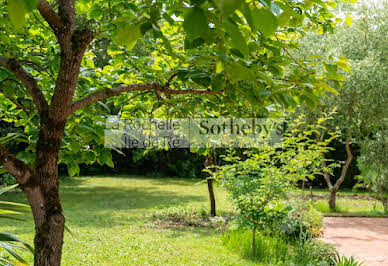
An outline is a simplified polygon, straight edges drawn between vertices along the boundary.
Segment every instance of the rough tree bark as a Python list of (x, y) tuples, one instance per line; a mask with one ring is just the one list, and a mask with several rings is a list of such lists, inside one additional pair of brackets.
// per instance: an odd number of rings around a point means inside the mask
[[(213, 185), (213, 179), (208, 172), (207, 182), (209, 195), (210, 205), (210, 213), (212, 217), (215, 217), (216, 215), (216, 205), (214, 192)], [(214, 158), (214, 152), (212, 149), (206, 156), (206, 158), (204, 164), (205, 168), (209, 166), (212, 166), (214, 163), (213, 156)]]
[(53, 95), (49, 105), (36, 79), (22, 67), (18, 60), (0, 56), (0, 67), (5, 68), (21, 81), (31, 96), (40, 119), (39, 134), (36, 149), (36, 161), (32, 167), (19, 160), (4, 147), (0, 144), (0, 163), (8, 172), (14, 176), (27, 198), (32, 210), (35, 226), (35, 245), (34, 264), (41, 266), (55, 266), (60, 265), (61, 259), (65, 219), (62, 213), (59, 193), (58, 172), (58, 157), (68, 116), (80, 109), (95, 102), (127, 92), (142, 91), (153, 91), (157, 94), (219, 94), (223, 92), (214, 92), (206, 90), (176, 90), (170, 89), (170, 83), (176, 75), (172, 75), (166, 84), (136, 84), (119, 86), (105, 89), (73, 102), (74, 93), (77, 85), (81, 62), (84, 54), (93, 37), (93, 33), (87, 28), (81, 29), (76, 29), (76, 23), (75, 4), (74, 0), (58, 0), (58, 14), (46, 0), (39, 0), (38, 10), (49, 25), (56, 37), (60, 46), (60, 65)]

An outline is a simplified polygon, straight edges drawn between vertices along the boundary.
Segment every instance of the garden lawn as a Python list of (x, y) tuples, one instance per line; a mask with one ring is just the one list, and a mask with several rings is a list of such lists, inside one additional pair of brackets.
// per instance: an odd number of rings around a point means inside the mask
[[(388, 214), (384, 213), (384, 209), (382, 203), (378, 200), (372, 197), (366, 192), (358, 192), (356, 193), (349, 189), (345, 189), (341, 190), (337, 193), (336, 206), (336, 210), (331, 210), (328, 203), (329, 195), (329, 191), (324, 189), (313, 189), (313, 205), (318, 211), (322, 212), (324, 216), (363, 217), (388, 217)], [(311, 199), (309, 190), (306, 188), (305, 193), (306, 201)], [(301, 197), (302, 193), (299, 189), (295, 194), (299, 197)]]
[[(206, 227), (178, 227), (163, 229), (159, 229), (153, 225), (151, 215), (154, 211), (175, 206), (182, 206), (208, 209), (207, 185), (203, 183), (198, 184), (198, 180), (186, 180), (170, 178), (116, 177), (89, 177), (67, 178), (61, 179), (61, 196), (67, 225), (76, 237), (76, 241), (67, 233), (65, 233), (62, 261), (63, 265), (131, 265), (160, 264), (210, 265), (254, 265), (252, 261), (243, 258), (227, 249), (222, 243), (219, 231)], [(1, 220), (0, 232), (9, 232), (32, 244), (34, 235), (34, 226), (31, 217), (27, 217), (28, 222)], [(231, 204), (226, 200), (227, 196), (224, 191), (216, 189), (216, 194), (219, 213), (233, 211)], [(8, 200), (18, 202), (25, 202), (24, 195), (20, 192), (15, 191), (1, 196), (1, 200)], [(24, 254), (32, 263), (32, 255)]]

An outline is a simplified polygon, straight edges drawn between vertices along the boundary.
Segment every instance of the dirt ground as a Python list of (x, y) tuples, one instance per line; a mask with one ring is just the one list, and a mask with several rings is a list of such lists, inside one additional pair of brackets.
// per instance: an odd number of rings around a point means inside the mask
[(325, 242), (333, 244), (341, 255), (349, 256), (353, 256), (364, 262), (366, 266), (388, 265), (388, 218), (374, 218), (352, 217), (324, 217), (325, 227), (322, 239)]

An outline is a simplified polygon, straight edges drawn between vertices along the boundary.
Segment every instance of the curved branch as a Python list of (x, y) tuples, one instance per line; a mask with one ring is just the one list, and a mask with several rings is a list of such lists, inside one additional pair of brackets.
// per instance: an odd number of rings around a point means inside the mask
[(63, 32), (63, 24), (62, 24), (60, 16), (54, 11), (48, 2), (44, 0), (40, 0), (38, 6), (38, 10), (42, 16), (46, 21), (52, 29), (57, 36), (62, 30)]
[(33, 76), (29, 73), (21, 66), (17, 60), (0, 56), (0, 66), (5, 68), (16, 76), (24, 85), (30, 94), (40, 114), (42, 112), (48, 108), (48, 104), (44, 96), (44, 95)]
[(7, 148), (0, 144), (0, 165), (2, 165), (10, 174), (14, 176), (17, 181), (20, 185), (23, 185), (27, 183), (33, 175), (33, 170), (26, 164), (20, 160), (17, 159), (13, 154), (9, 152)]
[(200, 94), (217, 95), (222, 94), (222, 91), (198, 90), (189, 89), (185, 90), (173, 90), (164, 85), (157, 84), (153, 83), (148, 84), (142, 84), (122, 85), (111, 89), (107, 88), (103, 90), (85, 97), (83, 99), (73, 102), (71, 109), (71, 114), (78, 110), (86, 106), (101, 100), (120, 95), (120, 94), (125, 92), (142, 91), (153, 91), (157, 93), (163, 93), (167, 95), (195, 94)]

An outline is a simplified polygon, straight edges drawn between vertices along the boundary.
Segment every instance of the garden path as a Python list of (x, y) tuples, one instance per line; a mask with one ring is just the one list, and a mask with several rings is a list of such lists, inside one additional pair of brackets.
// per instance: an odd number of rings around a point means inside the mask
[(367, 265), (376, 266), (388, 265), (388, 218), (376, 218), (354, 217), (325, 217), (324, 220), (325, 226), (323, 235), (321, 239), (322, 240), (327, 243), (333, 244), (337, 249), (340, 254), (348, 257), (353, 256)]

